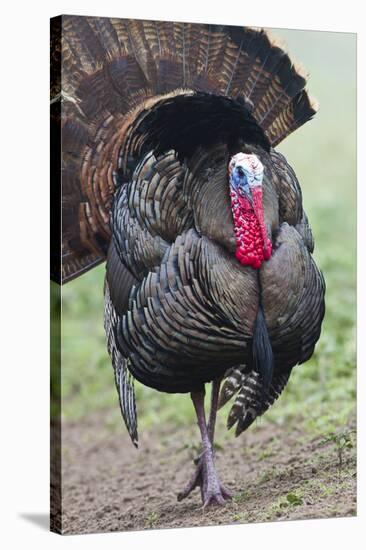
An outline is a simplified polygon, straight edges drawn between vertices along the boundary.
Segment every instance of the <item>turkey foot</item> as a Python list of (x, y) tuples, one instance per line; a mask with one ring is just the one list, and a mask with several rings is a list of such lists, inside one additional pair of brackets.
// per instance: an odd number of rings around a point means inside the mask
[(200, 455), (196, 469), (193, 475), (188, 483), (178, 495), (178, 501), (180, 501), (187, 497), (196, 487), (200, 487), (202, 500), (204, 509), (209, 506), (214, 505), (224, 505), (225, 501), (232, 498), (230, 491), (225, 487), (223, 486), (218, 477), (214, 464), (212, 448), (209, 456), (205, 452)]
[(231, 499), (231, 494), (221, 483), (217, 475), (214, 463), (213, 443), (218, 399), (220, 384), (220, 380), (215, 380), (213, 384), (211, 400), (211, 407), (208, 425), (206, 425), (204, 406), (204, 391), (192, 393), (191, 397), (195, 408), (202, 441), (203, 451), (194, 461), (197, 466), (195, 471), (192, 477), (186, 486), (178, 495), (178, 502), (187, 497), (196, 487), (200, 487), (202, 500), (204, 509), (210, 505), (223, 505), (227, 499)]

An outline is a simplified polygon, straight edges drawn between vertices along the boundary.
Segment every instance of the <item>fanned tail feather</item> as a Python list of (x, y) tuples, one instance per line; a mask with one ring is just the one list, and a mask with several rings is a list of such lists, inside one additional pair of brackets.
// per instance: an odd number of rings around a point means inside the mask
[[(317, 107), (305, 92), (306, 77), (273, 38), (263, 30), (230, 26), (72, 16), (67, 15), (51, 20), (52, 54), (62, 72), (62, 84), (56, 73), (51, 78), (51, 104), (61, 104), (63, 167), (63, 240), (62, 281), (66, 282), (105, 259), (110, 238), (109, 213), (115, 188), (127, 165), (122, 163), (121, 150), (125, 147), (127, 138), (133, 143), (138, 142), (142, 135), (131, 136), (129, 130), (136, 118), (160, 101), (175, 101), (182, 95), (201, 93), (222, 96), (246, 106), (243, 112), (250, 110), (254, 121), (269, 144), (274, 146), (314, 115)], [(179, 133), (181, 128), (173, 128), (174, 133)], [(62, 29), (62, 41), (58, 40)]]

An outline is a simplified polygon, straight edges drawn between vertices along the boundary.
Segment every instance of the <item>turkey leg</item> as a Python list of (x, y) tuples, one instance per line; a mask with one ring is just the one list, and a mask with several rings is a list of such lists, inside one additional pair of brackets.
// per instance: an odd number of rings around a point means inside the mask
[[(210, 408), (209, 419), (207, 424), (207, 428), (209, 439), (213, 449), (214, 445), (214, 437), (216, 421), (218, 404), (219, 395), (220, 387), (222, 379), (215, 379), (212, 383), (211, 401)], [(199, 456), (194, 459), (194, 463), (197, 465), (200, 461), (203, 453), (202, 452)]]
[(218, 478), (214, 464), (213, 442), (216, 418), (218, 398), (220, 385), (220, 380), (214, 380), (212, 389), (211, 406), (208, 425), (206, 422), (204, 404), (205, 391), (192, 393), (191, 396), (195, 409), (201, 435), (203, 451), (196, 461), (197, 465), (196, 470), (190, 481), (186, 486), (178, 495), (178, 501), (180, 501), (189, 495), (192, 490), (199, 486), (201, 490), (201, 495), (203, 504), (203, 508), (214, 504), (223, 505), (226, 499), (232, 498), (228, 490), (224, 488)]

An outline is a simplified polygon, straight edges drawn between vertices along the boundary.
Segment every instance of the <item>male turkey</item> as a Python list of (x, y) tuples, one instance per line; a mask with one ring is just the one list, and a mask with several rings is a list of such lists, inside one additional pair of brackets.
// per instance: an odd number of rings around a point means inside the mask
[[(216, 411), (232, 397), (234, 401), (228, 419), (228, 428), (236, 424), (236, 436), (242, 432), (275, 401), (285, 386), (293, 367), (312, 356), (324, 313), (324, 281), (312, 258), (313, 238), (303, 206), (300, 186), (292, 168), (274, 147), (315, 114), (315, 107), (305, 91), (306, 80), (284, 52), (265, 31), (240, 27), (86, 17), (66, 16), (52, 20), (52, 54), (61, 55), (62, 81), (57, 71), (51, 83), (51, 113), (56, 140), (61, 125), (62, 167), (62, 243), (61, 282), (65, 283), (106, 259), (105, 296), (105, 328), (122, 414), (133, 443), (137, 446), (138, 436), (133, 379), (162, 392), (190, 393), (196, 411), (203, 447), (194, 476), (178, 496), (179, 501), (200, 486), (203, 505), (222, 504), (230, 495), (218, 479), (214, 464), (213, 447)], [(210, 414), (206, 422), (204, 407), (205, 383), (213, 382)]]

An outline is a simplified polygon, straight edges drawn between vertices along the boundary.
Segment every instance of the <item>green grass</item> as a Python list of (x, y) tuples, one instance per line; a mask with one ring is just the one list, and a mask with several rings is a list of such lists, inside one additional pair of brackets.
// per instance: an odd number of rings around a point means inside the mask
[[(263, 424), (268, 423), (301, 425), (302, 429), (315, 435), (340, 431), (355, 418), (356, 378), (356, 344), (355, 339), (356, 303), (356, 192), (355, 35), (298, 31), (273, 31), (287, 40), (289, 49), (310, 71), (309, 91), (319, 100), (320, 108), (314, 119), (292, 135), (279, 147), (295, 170), (302, 186), (304, 205), (312, 225), (316, 243), (315, 258), (326, 279), (326, 313), (321, 336), (314, 355), (309, 362), (296, 368), (282, 397), (259, 422)], [(104, 266), (100, 266), (91, 272), (65, 286), (63, 290), (62, 347), (62, 372), (63, 414), (66, 419), (75, 419), (103, 408), (111, 409), (111, 426), (120, 421), (112, 370), (105, 346), (103, 326), (103, 286)], [(172, 422), (177, 426), (190, 424), (194, 418), (193, 409), (187, 396), (162, 394), (136, 384), (140, 429)]]

